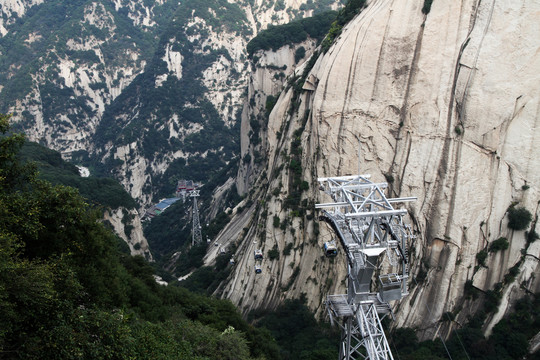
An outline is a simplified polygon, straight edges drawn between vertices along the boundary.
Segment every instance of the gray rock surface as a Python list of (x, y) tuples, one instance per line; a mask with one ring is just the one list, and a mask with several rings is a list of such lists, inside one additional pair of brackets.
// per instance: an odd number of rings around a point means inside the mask
[[(283, 91), (269, 118), (265, 134), (268, 165), (251, 187), (264, 200), (263, 211), (249, 213), (255, 220), (239, 241), (237, 258), (243, 258), (222, 294), (246, 310), (253, 307), (270, 307), (283, 298), (292, 298), (306, 292), (310, 307), (320, 310), (323, 296), (334, 291), (343, 291), (344, 261), (338, 258), (332, 263), (321, 257), (321, 246), (330, 233), (321, 225), (319, 237), (314, 231), (314, 221), (295, 217), (283, 206), (290, 180), (286, 159), (294, 131), (303, 127), (302, 120), (308, 118), (301, 136), (303, 178), (310, 183), (310, 190), (302, 195), (309, 201), (320, 201), (318, 191), (314, 187), (316, 177), (345, 175), (359, 172), (372, 174), (378, 182), (392, 177), (391, 196), (415, 196), (419, 199), (408, 207), (417, 237), (412, 246), (413, 275), (426, 274), (424, 281), (412, 280), (410, 297), (395, 305), (398, 326), (418, 327), (426, 338), (446, 333), (478, 308), (478, 303), (465, 298), (464, 287), (468, 279), (480, 291), (492, 290), (517, 263), (521, 273), (512, 281), (503, 286), (500, 310), (488, 318), (485, 327), (487, 333), (524, 291), (540, 291), (538, 259), (540, 241), (527, 245), (524, 232), (508, 229), (507, 209), (512, 205), (526, 208), (537, 218), (540, 199), (539, 188), (540, 143), (539, 126), (540, 41), (537, 17), (540, 7), (539, 1), (435, 1), (428, 16), (421, 13), (421, 1), (371, 0), (366, 9), (346, 26), (329, 51), (318, 59), (310, 75), (317, 85), (315, 91), (302, 91), (298, 109), (290, 114), (292, 90)], [(257, 276), (251, 271), (254, 247), (282, 250), (291, 242), (295, 251), (274, 261), (266, 259), (263, 274)], [(479, 266), (476, 255), (501, 236), (509, 240), (509, 249), (489, 253), (484, 266)], [(461, 309), (454, 322), (439, 322), (443, 314)], [(285, 231), (273, 226), (273, 216), (290, 222)], [(278, 187), (277, 196), (270, 195)]]

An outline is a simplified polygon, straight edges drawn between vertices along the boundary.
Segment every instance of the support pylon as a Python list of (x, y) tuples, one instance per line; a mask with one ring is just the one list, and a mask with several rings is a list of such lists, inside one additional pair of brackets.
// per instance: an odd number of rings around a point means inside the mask
[(193, 203), (192, 218), (193, 222), (192, 227), (192, 246), (196, 244), (200, 244), (202, 241), (201, 225), (200, 224), (198, 208), (197, 203), (197, 197), (199, 197), (199, 190), (194, 190), (192, 191), (191, 191), (189, 196), (193, 198)]
[[(332, 295), (327, 297), (326, 305), (331, 322), (337, 321), (342, 330), (339, 360), (394, 360), (381, 324), (381, 317), (391, 313), (389, 301), (398, 300), (408, 294), (407, 283), (408, 275), (407, 241), (410, 237), (410, 226), (404, 223), (405, 209), (395, 209), (391, 204), (417, 200), (413, 197), (388, 199), (383, 192), (388, 183), (374, 183), (369, 180), (370, 175), (355, 175), (349, 176), (318, 179), (320, 190), (330, 196), (333, 202), (317, 204), (315, 208), (322, 209), (319, 219), (328, 223), (336, 234), (347, 255), (348, 267), (348, 294)], [(387, 265), (382, 268), (381, 263), (386, 260)], [(382, 269), (389, 270), (385, 273), (380, 273)]]

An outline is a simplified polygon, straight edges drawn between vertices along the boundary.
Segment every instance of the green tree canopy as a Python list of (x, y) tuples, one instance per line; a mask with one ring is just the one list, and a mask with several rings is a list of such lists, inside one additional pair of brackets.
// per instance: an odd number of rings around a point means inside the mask
[(74, 188), (51, 184), (38, 178), (35, 166), (20, 163), (17, 154), (24, 141), (24, 135), (9, 133), (9, 116), (0, 115), (0, 353), (2, 358), (11, 359), (128, 359), (209, 359), (214, 358), (248, 360), (261, 355), (261, 349), (266, 349), (273, 340), (266, 333), (248, 325), (230, 302), (193, 294), (186, 290), (176, 286), (161, 287), (153, 280), (153, 268), (142, 258), (123, 255), (117, 250), (120, 240), (101, 224), (99, 213), (90, 207)]
[(286, 45), (291, 45), (304, 41), (309, 37), (320, 40), (325, 36), (332, 23), (336, 18), (337, 12), (333, 11), (329, 11), (314, 16), (310, 18), (301, 19), (290, 23), (278, 26), (269, 26), (268, 29), (262, 31), (247, 44), (247, 51), (250, 57), (258, 50), (276, 50)]
[(508, 225), (510, 229), (517, 230), (525, 230), (529, 225), (532, 219), (532, 215), (526, 208), (522, 207), (517, 208), (515, 207), (510, 207), (508, 210)]

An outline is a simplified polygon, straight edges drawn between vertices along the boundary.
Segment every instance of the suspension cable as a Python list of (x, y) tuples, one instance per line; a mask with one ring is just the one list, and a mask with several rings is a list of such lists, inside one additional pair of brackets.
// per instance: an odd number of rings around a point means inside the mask
[[(439, 338), (441, 341), (445, 349), (450, 360), (453, 360), (451, 355), (442, 336), (439, 334), (438, 333)], [(428, 304), (426, 302), (426, 308), (427, 308), (431, 318), (433, 318), (432, 312)], [(417, 282), (415, 277), (413, 277), (413, 281), (415, 282), (416, 287), (420, 286), (419, 285)]]

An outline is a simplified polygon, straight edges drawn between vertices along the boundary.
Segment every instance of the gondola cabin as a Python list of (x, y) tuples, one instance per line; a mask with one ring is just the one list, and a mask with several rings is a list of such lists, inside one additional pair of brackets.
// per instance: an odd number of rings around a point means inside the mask
[(263, 259), (263, 255), (262, 250), (258, 249), (254, 251), (254, 256), (255, 260), (261, 260)]
[(262, 273), (262, 269), (260, 265), (256, 264), (255, 267), (255, 273), (258, 274)]
[(329, 257), (333, 257), (337, 255), (337, 247), (335, 241), (324, 242), (324, 251), (326, 256)]
[(379, 276), (380, 288), (380, 293), (383, 301), (386, 302), (399, 299), (403, 296), (402, 291), (402, 281), (398, 274), (385, 274)]

